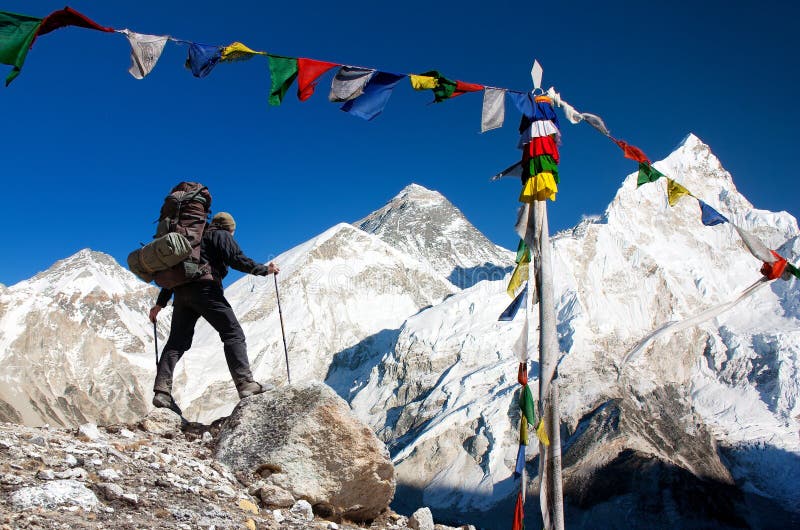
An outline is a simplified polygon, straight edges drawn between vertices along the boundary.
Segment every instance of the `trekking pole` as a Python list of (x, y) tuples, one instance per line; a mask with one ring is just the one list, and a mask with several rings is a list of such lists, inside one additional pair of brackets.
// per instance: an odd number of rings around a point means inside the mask
[(156, 366), (158, 367), (159, 358), (158, 357), (158, 352), (157, 331), (157, 325), (155, 321), (153, 322), (154, 336), (154, 348), (155, 352)]
[(285, 333), (284, 324), (282, 313), (278, 288), (277, 274), (273, 274), (274, 278), (275, 287), (277, 304), (278, 308), (282, 334), (284, 348), (285, 354), (285, 358), (287, 370), (287, 379), (289, 384), (291, 384), (291, 379), (290, 374), (288, 352)]

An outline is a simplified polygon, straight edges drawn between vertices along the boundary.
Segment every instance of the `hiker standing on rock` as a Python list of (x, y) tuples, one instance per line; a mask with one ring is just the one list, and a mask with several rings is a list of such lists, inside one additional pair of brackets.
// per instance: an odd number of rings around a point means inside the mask
[(201, 316), (218, 332), (223, 343), (226, 361), (240, 398), (248, 397), (266, 391), (266, 386), (254, 381), (247, 354), (245, 335), (229, 303), (224, 296), (222, 282), (230, 267), (241, 272), (262, 276), (279, 273), (279, 269), (272, 261), (267, 265), (259, 264), (243, 254), (233, 237), (236, 225), (232, 216), (224, 211), (215, 215), (202, 237), (200, 248), (201, 261), (209, 266), (211, 274), (171, 289), (162, 289), (155, 304), (149, 312), (150, 322), (155, 322), (158, 314), (167, 304), (174, 293), (173, 310), (170, 333), (158, 364), (154, 387), (153, 406), (169, 408), (180, 414), (180, 410), (172, 397), (173, 372), (176, 364), (191, 346), (195, 324)]

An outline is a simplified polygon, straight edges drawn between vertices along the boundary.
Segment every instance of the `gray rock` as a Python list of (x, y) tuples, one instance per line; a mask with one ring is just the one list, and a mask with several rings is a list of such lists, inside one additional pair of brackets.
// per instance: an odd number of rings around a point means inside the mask
[(99, 502), (95, 494), (82, 483), (72, 480), (55, 480), (42, 486), (22, 488), (12, 493), (9, 498), (12, 505), (18, 510), (23, 510), (35, 507), (40, 507), (48, 509), (53, 509), (63, 505), (74, 505), (88, 511), (95, 507)]
[(272, 513), (273, 517), (277, 523), (283, 522), (285, 520), (285, 516), (283, 514), (280, 509), (274, 509)]
[(415, 511), (409, 519), (408, 524), (409, 528), (416, 530), (434, 530), (434, 524), (432, 514), (428, 507), (422, 507)]
[(120, 479), (120, 475), (115, 469), (111, 468), (101, 470), (97, 473), (99, 477), (105, 481), (112, 482)]
[(287, 508), (293, 506), (295, 502), (295, 499), (291, 493), (273, 484), (268, 483), (260, 487), (256, 492), (257, 495), (268, 508)]
[(181, 417), (166, 408), (154, 408), (140, 421), (139, 425), (144, 431), (160, 435), (173, 434), (180, 432), (181, 424)]
[(210, 432), (206, 431), (204, 431), (202, 437), (202, 441), (207, 444), (213, 442), (213, 437)]
[(313, 520), (314, 516), (312, 506), (307, 500), (301, 499), (296, 502), (291, 508), (290, 511), (291, 514), (304, 520), (309, 521)]
[(17, 475), (11, 474), (0, 474), (0, 484), (5, 485), (19, 485), (23, 482), (22, 478)]
[(386, 447), (369, 428), (356, 418), (345, 401), (323, 383), (310, 383), (303, 385), (284, 387), (242, 400), (221, 427), (215, 450), (215, 457), (229, 466), (240, 479), (247, 484), (254, 482), (258, 476), (267, 477), (277, 486), (289, 492), (295, 498), (307, 499), (317, 510), (356, 521), (371, 520), (388, 507), (395, 490), (395, 473)]
[(69, 453), (65, 455), (64, 462), (67, 466), (72, 467), (74, 467), (78, 465), (78, 461), (76, 457)]
[(41, 480), (52, 480), (56, 479), (54, 471), (50, 469), (42, 469), (37, 472), (36, 477)]
[(100, 483), (96, 486), (100, 491), (105, 499), (109, 501), (113, 501), (121, 499), (124, 495), (124, 491), (121, 486), (111, 483)]

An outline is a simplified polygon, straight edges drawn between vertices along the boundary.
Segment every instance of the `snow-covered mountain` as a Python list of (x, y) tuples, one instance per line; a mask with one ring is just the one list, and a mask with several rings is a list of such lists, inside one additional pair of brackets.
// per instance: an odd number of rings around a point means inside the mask
[(493, 244), (465, 218), (461, 212), (439, 193), (411, 183), (383, 207), (353, 224), (357, 227), (378, 236), (384, 241), (405, 253), (418, 259), (459, 287), (465, 288), (484, 280), (499, 280), (513, 270), (514, 256), (507, 250)]
[[(669, 208), (662, 181), (636, 188), (636, 174), (627, 177), (603, 216), (552, 237), (559, 340), (563, 356), (559, 369), (568, 526), (622, 520), (632, 527), (753, 526), (753, 516), (768, 511), (771, 522), (795, 522), (800, 512), (800, 490), (793, 483), (800, 470), (800, 335), (796, 280), (771, 282), (728, 310), (726, 304), (759, 278), (759, 267), (730, 224), (703, 227), (697, 202), (690, 197)], [(431, 506), (437, 513), (488, 513), (484, 525), (505, 527), (511, 512), (509, 500), (519, 487), (511, 477), (517, 451), (516, 356), (512, 349), (522, 332), (522, 315), (508, 323), (496, 319), (510, 301), (505, 290), (514, 256), (487, 240), (440, 194), (412, 184), (380, 209), (352, 225), (340, 224), (275, 258), (283, 270), (278, 277), (292, 382), (319, 378), (334, 387), (389, 445), (397, 468), (399, 502)], [(147, 408), (154, 367), (152, 328), (145, 315), (156, 294), (103, 254), (83, 251), (30, 280), (0, 290), (0, 368), (5, 379), (0, 394), (0, 415), (28, 423), (77, 423), (82, 416), (100, 421)], [(654, 165), (732, 220), (796, 262), (800, 252), (797, 221), (788, 214), (756, 210), (736, 189), (730, 175), (700, 139), (690, 135), (666, 158)], [(176, 396), (190, 419), (209, 421), (230, 411), (236, 399), (217, 335), (202, 322), (176, 374)], [(287, 375), (273, 278), (244, 277), (225, 291), (244, 327), (254, 371), (259, 378), (282, 384)], [(536, 446), (527, 455), (535, 489)], [(159, 321), (159, 341), (168, 330), (168, 311)], [(535, 396), (538, 365), (532, 360), (530, 376)], [(708, 317), (696, 326), (681, 325), (701, 313)], [(535, 525), (535, 501), (526, 511)], [(654, 329), (665, 331), (647, 342)]]

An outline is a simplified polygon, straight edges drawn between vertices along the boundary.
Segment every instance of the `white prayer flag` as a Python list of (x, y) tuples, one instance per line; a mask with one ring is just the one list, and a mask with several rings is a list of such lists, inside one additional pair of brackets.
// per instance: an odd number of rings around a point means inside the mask
[(168, 37), (142, 34), (136, 33), (124, 28), (121, 33), (125, 34), (128, 39), (131, 46), (131, 65), (128, 72), (136, 79), (142, 79), (152, 71), (156, 64), (162, 53)]

